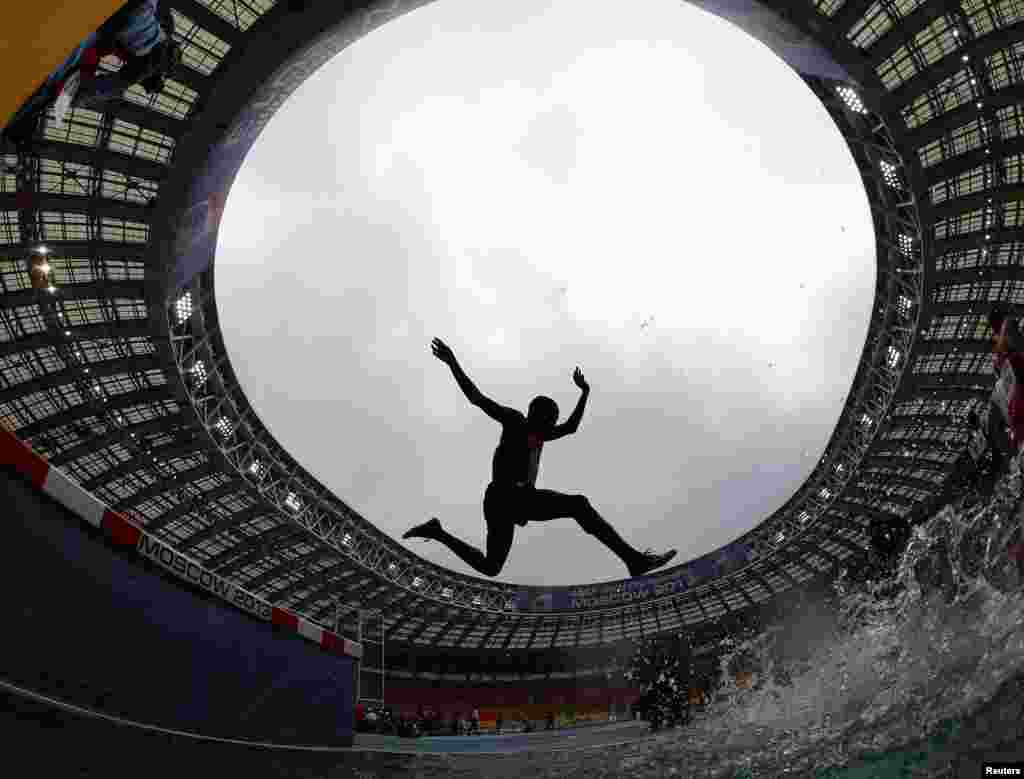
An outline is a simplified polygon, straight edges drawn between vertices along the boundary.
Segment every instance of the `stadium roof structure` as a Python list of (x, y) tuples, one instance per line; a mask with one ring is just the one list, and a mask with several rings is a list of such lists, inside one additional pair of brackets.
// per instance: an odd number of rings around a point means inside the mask
[(0, 422), (113, 508), (129, 514), (167, 542), (264, 599), (331, 626), (339, 607), (380, 610), (387, 641), (412, 645), (506, 650), (587, 646), (690, 627), (763, 603), (864, 553), (870, 520), (911, 514), (933, 505), (966, 439), (965, 414), (985, 403), (992, 386), (985, 315), (994, 300), (1018, 306), (1024, 299), (1021, 280), (1024, 135), (1024, 0), (771, 0), (762, 4), (815, 41), (850, 75), (844, 82), (804, 75), (847, 141), (867, 191), (878, 245), (876, 298), (859, 368), (829, 445), (809, 479), (784, 506), (726, 549), (636, 581), (559, 588), (526, 587), (463, 576), (425, 561), (385, 535), (302, 469), (260, 422), (238, 385), (219, 333), (212, 264), (219, 208), (248, 146), (289, 93), (342, 47), (418, 3), (270, 2), (266, 0), (160, 0), (172, 6), (183, 64), (155, 97), (135, 86), (105, 114), (75, 109), (60, 127), (48, 116), (24, 151), (3, 150), (8, 164), (21, 166), (0, 181)]

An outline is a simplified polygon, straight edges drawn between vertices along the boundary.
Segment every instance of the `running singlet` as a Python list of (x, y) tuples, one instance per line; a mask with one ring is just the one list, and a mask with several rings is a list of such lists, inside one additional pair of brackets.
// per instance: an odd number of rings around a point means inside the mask
[(517, 411), (514, 416), (510, 415), (503, 424), (501, 438), (495, 451), (492, 463), (492, 482), (496, 483), (534, 486), (539, 472), (540, 458), (543, 446), (543, 437), (534, 433), (528, 432), (526, 418)]

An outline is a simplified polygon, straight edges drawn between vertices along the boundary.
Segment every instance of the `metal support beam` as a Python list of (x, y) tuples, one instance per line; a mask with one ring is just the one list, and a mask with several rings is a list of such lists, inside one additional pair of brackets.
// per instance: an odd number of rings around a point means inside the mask
[(349, 579), (352, 579), (359, 571), (354, 568), (349, 568), (338, 571), (338, 575), (332, 578), (320, 588), (310, 593), (291, 607), (302, 614), (308, 607), (316, 602), (329, 596), (332, 591), (338, 592), (337, 585)]
[(92, 363), (88, 365), (90, 372), (86, 377), (78, 367), (73, 367), (40, 376), (35, 376), (25, 381), (0, 390), (0, 404), (8, 403), (19, 397), (34, 392), (53, 389), (88, 379), (96, 379), (125, 374), (130, 375), (158, 369), (162, 366), (153, 354), (126, 358), (118, 358)]
[(167, 166), (162, 163), (125, 154), (103, 147), (95, 148), (42, 138), (33, 145), (33, 153), (41, 158), (90, 166), (96, 171), (110, 170), (132, 178), (138, 178), (160, 183), (167, 175)]
[(964, 424), (959, 417), (930, 414), (919, 414), (915, 415), (894, 415), (888, 418), (886, 425), (886, 432), (908, 428), (935, 429), (939, 430), (952, 429), (959, 430), (964, 428)]
[[(908, 131), (907, 136), (908, 148), (919, 149), (941, 138), (956, 129), (966, 125), (979, 118), (979, 114), (987, 108), (994, 109), (1024, 102), (1024, 83), (1013, 83), (989, 95), (984, 96), (972, 102), (965, 103), (934, 118), (918, 128)], [(984, 109), (977, 109), (976, 102), (982, 102)]]
[(176, 490), (182, 486), (206, 477), (221, 473), (218, 465), (210, 460), (192, 469), (177, 474), (143, 489), (127, 498), (116, 501), (115, 509), (122, 510), (132, 509), (137, 506), (162, 494)]
[(268, 554), (272, 548), (281, 540), (287, 540), (293, 537), (298, 530), (294, 524), (282, 521), (281, 523), (263, 531), (254, 537), (246, 539), (238, 544), (228, 548), (206, 562), (206, 567), (219, 575), (228, 577), (238, 570)]
[(881, 483), (891, 486), (905, 486), (919, 491), (926, 494), (934, 494), (941, 489), (942, 483), (938, 484), (922, 479), (889, 471), (881, 473), (869, 471), (863, 471), (861, 483)]
[[(88, 404), (82, 404), (63, 412), (46, 417), (14, 431), (18, 437), (27, 442), (41, 434), (97, 415), (96, 411)], [(166, 385), (137, 391), (133, 391), (113, 396), (103, 405), (109, 411), (119, 411), (139, 405), (154, 405), (173, 400), (169, 389)]]
[[(146, 283), (142, 281), (126, 280), (111, 281), (103, 279), (89, 282), (59, 286), (59, 300), (87, 300), (91, 299), (110, 300), (117, 298), (140, 300), (144, 300)], [(8, 309), (36, 304), (40, 299), (51, 300), (58, 300), (57, 293), (52, 294), (31, 288), (7, 292), (0, 296), (0, 308)]]
[[(235, 511), (227, 518), (216, 520), (183, 541), (180, 548), (184, 551), (190, 551), (205, 542), (265, 515), (273, 514), (271, 510), (261, 503), (258, 502), (243, 509)], [(232, 481), (203, 494), (208, 504), (213, 504), (225, 496), (236, 493), (245, 488), (239, 481)], [(179, 509), (174, 509), (166, 515), (162, 515), (156, 519), (162, 526), (178, 518), (173, 514)]]
[[(238, 44), (243, 34), (240, 30), (196, 0), (173, 0), (173, 8), (189, 18), (201, 27), (233, 47)], [(218, 4), (223, 8), (231, 8), (231, 3)]]
[[(145, 130), (154, 131), (177, 141), (185, 134), (189, 126), (188, 120), (183, 120), (154, 111), (126, 100), (120, 99), (109, 105), (105, 117), (116, 118), (117, 121), (135, 125)], [(188, 67), (182, 67), (170, 78), (203, 94), (203, 82), (206, 78)], [(107, 141), (101, 139), (98, 149), (107, 146)]]
[[(933, 272), (934, 283), (938, 287), (963, 284), (982, 284), (1016, 281), (1024, 279), (1024, 266), (1020, 265), (983, 266)], [(987, 314), (994, 302), (977, 300), (958, 303), (934, 303), (934, 312), (939, 315), (950, 313), (966, 314), (964, 308), (973, 309), (979, 314)], [(973, 342), (977, 351), (990, 351), (992, 342), (985, 339)], [(1012, 313), (1024, 314), (1024, 306), (1014, 301), (1005, 301)], [(946, 341), (938, 341), (934, 343), (947, 343), (952, 346), (962, 347), (963, 341), (950, 339)], [(1015, 238), (1021, 241), (1024, 236), (1017, 232)]]
[(846, 34), (864, 15), (871, 5), (874, 0), (846, 0), (832, 18), (832, 23), (836, 29)]
[(935, 220), (948, 219), (972, 211), (984, 210), (988, 206), (997, 209), (1000, 205), (1010, 202), (1016, 202), (1024, 199), (1024, 185), (1012, 184), (1005, 184), (944, 201), (932, 206), (932, 212)]
[[(936, 240), (933, 246), (935, 260), (941, 259), (964, 251), (975, 250), (989, 250), (1007, 244), (1018, 247), (1018, 256), (1020, 255), (1019, 249), (1022, 245), (1022, 238), (1020, 230), (1016, 228), (1001, 229), (994, 226), (957, 236)], [(983, 266), (975, 267), (973, 271), (999, 271), (999, 266)], [(943, 274), (948, 271), (935, 271), (939, 274)], [(1024, 91), (1022, 91), (1022, 100), (1024, 100)]]
[(111, 482), (125, 477), (142, 470), (152, 468), (155, 461), (162, 463), (172, 460), (186, 457), (191, 454), (206, 454), (199, 441), (194, 439), (183, 442), (178, 441), (153, 449), (113, 467), (91, 479), (84, 481), (81, 486), (88, 492), (92, 492)]
[(896, 113), (901, 108), (908, 105), (928, 90), (936, 88), (941, 82), (964, 68), (966, 64), (962, 59), (963, 55), (967, 55), (971, 61), (980, 61), (1001, 49), (1007, 49), (1024, 36), (1024, 22), (1017, 22), (1004, 28), (994, 30), (980, 37), (967, 41), (959, 48), (952, 51), (894, 89), (883, 100), (883, 110), (887, 113)]
[[(127, 320), (116, 323), (100, 323), (76, 326), (68, 328), (69, 336), (64, 336), (62, 331), (51, 331), (36, 333), (9, 341), (0, 342), (0, 357), (6, 357), (36, 349), (59, 346), (66, 343), (84, 342), (103, 339), (126, 340), (130, 338), (140, 338), (152, 336), (151, 325), (145, 320)], [(60, 295), (59, 288), (56, 295)]]
[(862, 505), (849, 500), (836, 501), (838, 503), (833, 505), (840, 505), (853, 516), (864, 516), (875, 521), (888, 521), (898, 517), (892, 513), (876, 508)]
[(1018, 136), (1005, 139), (995, 139), (986, 145), (944, 160), (925, 169), (927, 181), (930, 186), (949, 180), (974, 169), (992, 165), (999, 162), (1006, 157), (1024, 154), (1024, 136)]
[[(882, 61), (889, 57), (909, 40), (940, 16), (948, 12), (948, 3), (944, 0), (934, 0), (924, 3), (912, 12), (893, 25), (887, 33), (870, 45), (867, 51), (867, 59), (869, 67), (876, 70)], [(897, 13), (886, 9), (882, 13)], [(869, 4), (873, 0), (866, 0)]]
[(326, 546), (322, 546), (295, 559), (273, 568), (246, 582), (247, 589), (254, 592), (262, 589), (264, 585), (275, 579), (281, 579), (296, 570), (313, 564), (326, 557), (338, 554), (336, 550)]
[[(34, 193), (33, 198), (33, 207), (38, 210), (71, 213), (87, 212), (91, 215), (119, 219), (141, 223), (148, 223), (148, 213), (143, 205), (127, 201), (121, 201), (99, 197), (84, 198), (80, 196), (44, 193)], [(19, 206), (17, 193), (0, 193), (0, 211), (19, 211)]]
[[(101, 261), (106, 260), (122, 260), (144, 263), (147, 249), (147, 244), (99, 240), (64, 241), (60, 240), (46, 240), (44, 245), (48, 248), (49, 258), (96, 258)], [(35, 245), (30, 241), (21, 246), (5, 246), (5, 256), (28, 258), (35, 253)]]
[(330, 582), (332, 577), (347, 566), (351, 567), (351, 562), (339, 557), (335, 565), (323, 570), (312, 572), (298, 580), (268, 594), (267, 598), (274, 602), (284, 602), (296, 593), (301, 591), (319, 581), (324, 582), (324, 587)]
[(157, 433), (170, 433), (183, 438), (194, 434), (195, 429), (189, 427), (190, 420), (182, 412), (163, 416), (144, 422), (128, 425), (106, 434), (89, 438), (81, 443), (55, 453), (49, 458), (52, 465), (56, 467), (62, 467), (80, 458), (99, 452), (116, 444), (125, 442), (133, 433), (136, 438), (142, 438)]

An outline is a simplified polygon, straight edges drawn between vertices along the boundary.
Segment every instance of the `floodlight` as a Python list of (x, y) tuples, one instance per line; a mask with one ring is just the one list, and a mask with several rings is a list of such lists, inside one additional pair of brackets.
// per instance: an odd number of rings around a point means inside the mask
[(856, 91), (850, 87), (846, 86), (838, 86), (837, 92), (846, 105), (849, 110), (855, 113), (863, 114), (867, 113), (866, 108)]
[(181, 324), (192, 316), (193, 310), (192, 296), (190, 292), (187, 292), (175, 302), (175, 311), (177, 318), (177, 323)]
[(894, 189), (899, 189), (901, 185), (897, 171), (897, 166), (885, 160), (881, 160), (879, 164), (884, 179), (887, 185)]

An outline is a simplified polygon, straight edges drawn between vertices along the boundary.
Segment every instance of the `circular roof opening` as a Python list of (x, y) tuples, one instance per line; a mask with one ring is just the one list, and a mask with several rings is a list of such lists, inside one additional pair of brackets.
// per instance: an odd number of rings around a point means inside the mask
[[(439, 0), (389, 23), (339, 54), (297, 90), (258, 137), (230, 191), (220, 231), (215, 282), (223, 337), (241, 386), (269, 431), (319, 480), (393, 538), (433, 515), (461, 539), (483, 549), (486, 530), (480, 506), (501, 428), (464, 398), (447, 368), (430, 354), (431, 338), (444, 338), (482, 392), (522, 412), (536, 393), (552, 396), (566, 419), (578, 399), (572, 371), (579, 366), (593, 389), (578, 434), (545, 445), (537, 487), (587, 495), (595, 508), (638, 548), (677, 548), (677, 563), (713, 550), (751, 529), (780, 507), (807, 478), (835, 427), (863, 349), (875, 285), (874, 236), (866, 195), (851, 155), (828, 113), (802, 80), (769, 49), (726, 21), (674, 0), (645, 0), (628, 15), (610, 4)], [(625, 566), (569, 518), (520, 527), (499, 581), (554, 585), (623, 578)], [(424, 558), (470, 575), (479, 575), (438, 543), (404, 542)]]

